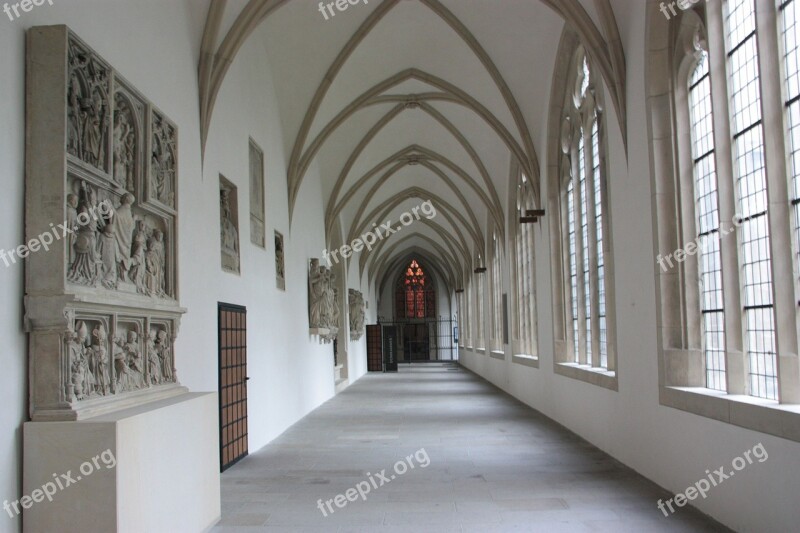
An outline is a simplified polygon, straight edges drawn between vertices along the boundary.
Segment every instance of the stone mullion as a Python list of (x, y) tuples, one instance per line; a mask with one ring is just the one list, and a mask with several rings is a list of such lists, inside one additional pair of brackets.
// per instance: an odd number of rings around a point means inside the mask
[(533, 311), (533, 307), (535, 296), (535, 274), (533, 258), (534, 251), (532, 245), (532, 229), (528, 228), (525, 232), (523, 236), (526, 252), (526, 276), (528, 279), (528, 289), (526, 303), (527, 323), (526, 321), (527, 333), (526, 355), (535, 355), (534, 344), (534, 324), (535, 316)]
[(578, 325), (578, 354), (576, 354), (578, 363), (586, 364), (586, 334), (585, 291), (583, 269), (583, 234), (581, 220), (581, 200), (579, 158), (577, 143), (572, 160), (574, 186), (572, 187), (574, 212), (573, 222), (575, 230), (575, 260), (577, 317)]
[[(708, 39), (713, 112), (714, 116), (714, 137), (716, 149), (715, 158), (717, 172), (720, 224), (730, 224), (737, 212), (737, 193), (735, 183), (736, 178), (733, 167), (732, 140), (728, 94), (728, 75), (722, 0), (709, 0), (707, 10)], [(743, 343), (744, 324), (741, 291), (739, 252), (739, 232), (720, 240), (725, 316), (726, 367), (727, 392), (731, 394), (746, 394), (748, 366)]]

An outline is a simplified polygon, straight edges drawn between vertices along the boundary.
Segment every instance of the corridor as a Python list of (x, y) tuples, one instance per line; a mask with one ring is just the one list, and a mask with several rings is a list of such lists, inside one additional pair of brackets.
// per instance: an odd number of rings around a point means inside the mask
[[(667, 519), (656, 507), (657, 500), (671, 496), (588, 443), (465, 370), (453, 365), (419, 365), (401, 368), (400, 374), (369, 374), (290, 428), (287, 432), (222, 475), (222, 520), (213, 532), (255, 531), (412, 532), (569, 532), (728, 531), (686, 506)], [(324, 503), (360, 485), (366, 497), (340, 498), (330, 514)], [(385, 469), (386, 483), (375, 475)], [(250, 418), (267, 414), (251, 411)], [(395, 470), (398, 461), (406, 464)]]

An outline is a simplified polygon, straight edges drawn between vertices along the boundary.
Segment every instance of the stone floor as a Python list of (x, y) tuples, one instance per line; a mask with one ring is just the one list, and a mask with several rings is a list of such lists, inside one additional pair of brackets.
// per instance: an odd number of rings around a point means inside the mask
[[(245, 459), (222, 475), (223, 517), (215, 532), (275, 531), (376, 532), (563, 532), (728, 531), (686, 506), (668, 519), (656, 508), (656, 500), (671, 496), (586, 442), (463, 369), (445, 365), (402, 368), (399, 374), (368, 375), (300, 421), (275, 441)], [(415, 466), (399, 476), (394, 469), (399, 460)], [(364, 493), (370, 487), (364, 501), (352, 490), (348, 502), (346, 491), (359, 485)], [(384, 470), (388, 483), (375, 474)], [(327, 516), (317, 507), (320, 499)]]

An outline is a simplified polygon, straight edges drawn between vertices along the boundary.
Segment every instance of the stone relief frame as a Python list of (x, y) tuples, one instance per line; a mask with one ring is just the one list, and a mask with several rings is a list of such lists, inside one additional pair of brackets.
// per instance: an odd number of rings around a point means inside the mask
[[(173, 344), (184, 309), (179, 306), (177, 256), (177, 195), (164, 196), (163, 191), (177, 191), (177, 127), (72, 31), (65, 26), (32, 27), (27, 33), (26, 164), (26, 240), (31, 247), (26, 256), (25, 328), (28, 334), (30, 414), (34, 421), (82, 419), (187, 392), (175, 377)], [(153, 116), (168, 127), (169, 145), (168, 172), (161, 175), (169, 180), (159, 198), (151, 199), (149, 185), (155, 168), (148, 162), (153, 134)], [(146, 365), (146, 339), (139, 338), (154, 318), (169, 332), (160, 338), (160, 353), (167, 352), (173, 372), (166, 380), (152, 367), (157, 379), (150, 379)], [(140, 372), (122, 382), (118, 378), (133, 366)], [(68, 230), (55, 234), (56, 224)], [(53, 241), (46, 247), (32, 244)], [(160, 357), (153, 351), (153, 363)]]
[(220, 204), (220, 229), (221, 263), (223, 271), (235, 274), (241, 274), (239, 230), (238, 207), (238, 188), (221, 174), (219, 178)]
[(284, 292), (286, 290), (285, 269), (285, 245), (284, 236), (276, 230), (274, 233), (275, 259), (276, 277), (276, 287)]

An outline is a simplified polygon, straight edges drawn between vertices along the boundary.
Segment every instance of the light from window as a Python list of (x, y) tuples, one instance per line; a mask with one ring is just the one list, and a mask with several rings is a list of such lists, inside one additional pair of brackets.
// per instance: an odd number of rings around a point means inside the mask
[(594, 188), (596, 234), (597, 248), (597, 277), (599, 332), (599, 344), (600, 366), (604, 368), (608, 366), (607, 324), (605, 278), (602, 195), (602, 179), (600, 157), (599, 122), (595, 115), (592, 130), (592, 152)]
[(724, 310), (720, 242), (720, 231), (717, 177), (715, 165), (715, 150), (709, 65), (708, 54), (703, 52), (690, 80), (689, 97), (692, 150), (694, 169), (695, 210), (699, 248), (698, 257), (699, 272), (700, 310), (702, 314), (702, 342), (706, 371), (706, 387), (725, 392), (726, 385)]
[[(800, 43), (798, 19), (800, 12), (800, 2), (793, 0), (781, 0), (778, 5), (781, 12), (781, 30), (784, 52), (784, 62), (788, 135), (787, 140), (790, 152), (790, 161), (789, 168), (791, 183), (790, 191), (793, 208), (795, 236), (798, 251), (800, 254)], [(800, 266), (800, 255), (797, 259)]]
[(567, 194), (568, 227), (569, 239), (570, 279), (573, 334), (574, 362), (579, 363), (580, 361), (578, 303), (577, 251), (576, 233), (574, 191), (574, 180), (571, 179), (568, 185)]
[(589, 236), (588, 206), (589, 206), (587, 177), (586, 176), (586, 158), (584, 136), (582, 129), (578, 147), (580, 192), (580, 209), (582, 245), (584, 297), (585, 321), (585, 363), (592, 365), (592, 312), (591, 305), (592, 299), (591, 284)]
[(742, 217), (740, 261), (744, 293), (745, 345), (749, 359), (750, 395), (777, 400), (777, 385), (772, 272), (767, 192), (764, 162), (763, 129), (761, 110), (760, 76), (754, 0), (728, 0), (725, 15), (734, 152), (734, 171), (737, 181), (739, 213)]

